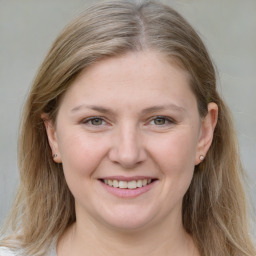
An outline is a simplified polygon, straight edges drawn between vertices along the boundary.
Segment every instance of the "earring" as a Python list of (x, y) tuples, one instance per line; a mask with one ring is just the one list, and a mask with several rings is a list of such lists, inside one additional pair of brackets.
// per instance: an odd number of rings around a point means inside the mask
[(54, 154), (52, 155), (53, 159), (57, 157), (57, 154)]
[(204, 156), (202, 155), (199, 156), (200, 161), (203, 161), (204, 160)]

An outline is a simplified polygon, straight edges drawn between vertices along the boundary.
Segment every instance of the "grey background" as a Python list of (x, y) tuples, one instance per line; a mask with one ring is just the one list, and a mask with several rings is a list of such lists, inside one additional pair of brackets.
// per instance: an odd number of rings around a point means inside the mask
[[(19, 119), (25, 96), (39, 66), (56, 36), (65, 25), (88, 5), (97, 1), (67, 0), (0, 0), (0, 226), (7, 215), (13, 199), (18, 182), (18, 173), (16, 161), (16, 151)], [(256, 72), (256, 0), (179, 0), (161, 1), (169, 4), (181, 13), (197, 30), (206, 44), (219, 71), (220, 91), (233, 113), (239, 139), (242, 160), (248, 176), (249, 184), (246, 189), (251, 196), (254, 207), (256, 206)]]

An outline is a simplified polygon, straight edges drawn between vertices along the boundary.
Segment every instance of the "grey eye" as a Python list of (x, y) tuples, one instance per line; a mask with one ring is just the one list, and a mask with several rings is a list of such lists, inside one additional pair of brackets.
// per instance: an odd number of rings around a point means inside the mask
[(164, 118), (157, 118), (153, 120), (155, 125), (164, 125), (166, 123), (166, 119)]
[(91, 124), (96, 126), (101, 125), (103, 124), (103, 120), (100, 118), (95, 118), (90, 120)]

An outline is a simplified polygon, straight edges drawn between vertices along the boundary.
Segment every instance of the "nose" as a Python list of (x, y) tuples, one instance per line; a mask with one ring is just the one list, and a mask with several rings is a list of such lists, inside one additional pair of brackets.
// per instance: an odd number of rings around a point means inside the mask
[(142, 136), (136, 127), (132, 127), (127, 125), (122, 126), (124, 127), (120, 127), (112, 138), (112, 146), (109, 152), (109, 157), (112, 162), (119, 164), (126, 169), (130, 169), (145, 161), (147, 157), (147, 153), (143, 144), (143, 140)]

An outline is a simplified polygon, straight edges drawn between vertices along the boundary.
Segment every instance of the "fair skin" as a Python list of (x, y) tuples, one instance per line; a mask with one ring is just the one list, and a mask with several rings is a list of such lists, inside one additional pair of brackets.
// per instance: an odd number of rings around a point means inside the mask
[(217, 119), (217, 106), (213, 103), (209, 103), (207, 117), (201, 118), (198, 112), (196, 99), (189, 86), (187, 73), (168, 61), (161, 55), (152, 51), (129, 53), (123, 56), (102, 60), (81, 73), (71, 86), (62, 100), (55, 125), (43, 115), (52, 153), (58, 156), (53, 160), (62, 164), (67, 183), (75, 199), (77, 221), (63, 234), (58, 243), (57, 250), (59, 256), (72, 255), (76, 256), (89, 255), (99, 256), (132, 255), (157, 255), (194, 256), (199, 254), (191, 238), (185, 231), (182, 225), (182, 199), (188, 188), (192, 178), (195, 165), (200, 164), (200, 155), (206, 155), (211, 143)]

